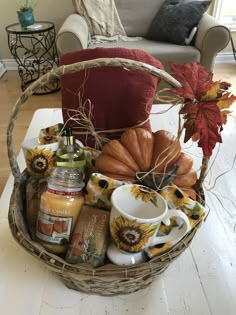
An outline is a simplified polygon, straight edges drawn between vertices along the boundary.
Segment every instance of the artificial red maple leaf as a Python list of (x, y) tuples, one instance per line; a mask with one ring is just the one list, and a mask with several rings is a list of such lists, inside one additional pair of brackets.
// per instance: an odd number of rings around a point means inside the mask
[(184, 142), (186, 142), (191, 138), (198, 140), (198, 146), (202, 148), (204, 155), (207, 157), (211, 156), (213, 150), (215, 146), (216, 142), (223, 142), (220, 134), (222, 123), (221, 112), (215, 102), (201, 103), (195, 103), (189, 102), (184, 105), (179, 113), (184, 115), (183, 117), (185, 121), (184, 125), (185, 133)]
[(223, 142), (220, 133), (223, 130), (222, 125), (226, 123), (227, 119), (227, 115), (231, 112), (228, 109), (236, 99), (236, 97), (228, 92), (226, 92), (231, 85), (226, 82), (213, 82), (212, 79), (213, 74), (206, 71), (205, 67), (196, 62), (180, 65), (174, 63), (170, 63), (170, 67), (173, 73), (173, 75), (182, 85), (182, 87), (169, 90), (173, 93), (184, 98), (185, 99), (185, 103), (180, 111), (184, 119), (185, 136), (184, 141), (187, 142), (191, 137), (193, 141), (198, 141), (198, 146), (202, 148), (203, 152), (206, 157), (210, 156), (217, 142)]
[(223, 81), (221, 81), (220, 84), (222, 90), (225, 91), (223, 90), (228, 90), (229, 88), (230, 86), (231, 88), (231, 84), (227, 82)]
[(181, 65), (170, 62), (169, 65), (172, 72), (173, 77), (179, 81), (182, 85), (182, 87), (173, 89), (170, 91), (175, 94), (183, 97), (188, 100), (195, 100), (193, 99), (201, 100), (201, 97), (206, 94), (213, 84), (212, 80), (213, 74), (206, 71), (206, 68), (199, 63), (198, 62), (188, 63)]

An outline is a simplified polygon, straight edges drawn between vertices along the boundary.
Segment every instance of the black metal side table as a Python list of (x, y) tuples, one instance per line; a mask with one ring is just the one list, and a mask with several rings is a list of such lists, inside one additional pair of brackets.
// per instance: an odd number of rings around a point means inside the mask
[[(54, 24), (52, 22), (42, 21), (37, 21), (38, 28), (32, 29), (26, 28), (22, 28), (19, 23), (12, 24), (7, 26), (6, 29), (8, 36), (8, 45), (11, 53), (18, 65), (18, 72), (21, 79), (21, 88), (23, 92), (32, 82), (36, 80), (42, 75), (50, 71), (53, 67), (58, 66), (58, 56), (55, 43), (55, 38), (56, 36)], [(47, 94), (58, 91), (60, 88), (60, 80), (56, 78), (45, 85), (36, 90), (35, 94)]]

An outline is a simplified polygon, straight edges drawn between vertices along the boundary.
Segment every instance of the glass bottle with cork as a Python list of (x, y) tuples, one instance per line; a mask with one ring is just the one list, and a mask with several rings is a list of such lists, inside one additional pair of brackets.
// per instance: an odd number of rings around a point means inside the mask
[(56, 153), (56, 165), (60, 167), (73, 167), (78, 168), (84, 172), (85, 172), (86, 165), (86, 161), (84, 149), (76, 142), (72, 133), (72, 128), (65, 128), (62, 135), (62, 141), (60, 141), (60, 145), (59, 148)]
[(48, 179), (47, 190), (43, 193), (41, 197), (36, 230), (36, 239), (50, 252), (60, 255), (66, 254), (71, 234), (72, 234), (82, 206), (84, 202), (84, 198), (82, 195), (82, 190), (84, 186), (83, 177), (84, 179), (84, 174), (80, 169), (71, 167), (55, 167)]

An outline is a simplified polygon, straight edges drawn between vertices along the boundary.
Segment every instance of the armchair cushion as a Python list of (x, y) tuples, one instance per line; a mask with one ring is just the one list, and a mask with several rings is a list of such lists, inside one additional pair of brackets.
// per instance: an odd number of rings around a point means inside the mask
[(147, 1), (141, 0), (114, 0), (117, 9), (119, 14), (120, 19), (123, 25), (126, 32), (127, 36), (131, 36), (146, 37), (147, 32), (150, 26), (151, 22), (160, 8), (162, 4), (165, 0), (145, 0)]
[[(75, 73), (65, 74), (61, 77), (61, 83), (62, 105), (64, 122), (69, 126), (73, 127), (73, 132), (78, 139), (90, 146), (94, 146), (94, 137), (77, 134), (81, 130), (75, 121), (71, 120), (67, 121), (69, 117), (75, 114), (75, 110), (80, 110), (82, 105), (89, 99), (93, 106), (92, 110), (93, 124), (96, 130), (111, 130), (132, 127), (142, 122), (146, 122), (141, 126), (150, 130), (149, 116), (156, 90), (158, 79), (152, 75), (142, 72), (133, 70), (128, 72), (127, 69), (111, 67), (98, 67), (87, 70), (83, 70)], [(144, 51), (136, 49), (114, 48), (95, 48), (93, 49), (86, 49), (65, 54), (61, 57), (60, 63), (64, 65), (86, 60), (101, 58), (113, 58), (117, 57), (135, 60), (147, 63), (163, 70), (162, 64), (153, 57)], [(104, 132), (102, 135), (112, 139), (120, 137), (122, 131), (109, 133)]]
[(152, 40), (169, 42), (181, 45), (185, 44), (186, 39), (190, 36), (192, 29), (198, 24), (204, 13), (208, 8), (210, 4), (210, 1), (194, 1), (186, 2), (186, 0), (166, 0), (163, 4), (155, 17), (152, 22), (149, 30), (147, 36), (147, 38)]

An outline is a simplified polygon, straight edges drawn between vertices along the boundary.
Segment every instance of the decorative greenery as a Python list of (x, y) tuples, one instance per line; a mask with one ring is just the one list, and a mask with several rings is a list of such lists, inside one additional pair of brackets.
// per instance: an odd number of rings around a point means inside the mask
[(16, 0), (18, 5), (19, 5), (19, 9), (20, 11), (24, 11), (33, 10), (33, 8), (36, 4), (37, 0)]

